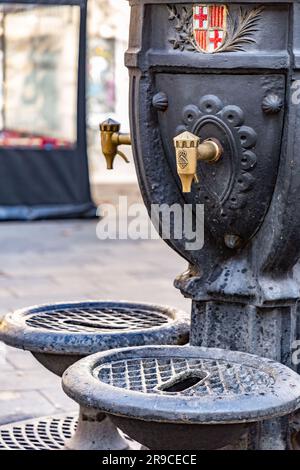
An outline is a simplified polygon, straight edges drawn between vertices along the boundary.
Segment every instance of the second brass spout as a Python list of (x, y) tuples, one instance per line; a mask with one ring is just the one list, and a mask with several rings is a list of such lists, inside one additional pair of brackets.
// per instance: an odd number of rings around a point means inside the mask
[(193, 181), (196, 180), (198, 183), (197, 170), (197, 164), (198, 160), (204, 161), (208, 163), (215, 163), (220, 159), (223, 151), (220, 143), (214, 139), (208, 139), (201, 143), (199, 137), (189, 132), (185, 132), (174, 138), (174, 143), (176, 151), (177, 172), (182, 184), (182, 189), (183, 193), (190, 193)]
[(120, 123), (117, 122), (111, 119), (109, 119), (100, 124), (101, 144), (103, 154), (106, 160), (108, 170), (112, 170), (115, 157), (118, 155), (122, 157), (128, 164), (130, 162), (124, 153), (120, 151), (118, 147), (121, 145), (131, 145), (131, 138), (130, 134), (124, 134), (120, 132)]

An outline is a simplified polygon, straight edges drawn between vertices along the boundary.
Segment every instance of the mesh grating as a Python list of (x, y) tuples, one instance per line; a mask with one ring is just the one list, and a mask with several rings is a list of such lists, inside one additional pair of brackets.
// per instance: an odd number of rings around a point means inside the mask
[[(65, 442), (73, 436), (76, 430), (78, 419), (78, 414), (73, 414), (54, 417), (46, 417), (0, 426), (0, 450), (60, 450), (64, 448)], [(122, 437), (129, 443), (131, 450), (139, 450), (141, 446), (126, 435), (119, 431)]]
[[(213, 399), (226, 396), (249, 395), (263, 395), (275, 382), (273, 377), (265, 372), (256, 368), (236, 363), (231, 363), (224, 361), (190, 358), (141, 358), (135, 359), (122, 360), (110, 363), (105, 363), (94, 370), (94, 374), (100, 381), (118, 388), (145, 393), (164, 394), (179, 394), (187, 396), (209, 396)], [(163, 390), (163, 385), (170, 382), (177, 377), (187, 377), (193, 374), (200, 378), (197, 384), (179, 392), (171, 392)]]
[(33, 328), (55, 331), (83, 332), (106, 332), (148, 329), (166, 324), (170, 322), (170, 318), (162, 313), (151, 310), (153, 309), (128, 307), (114, 307), (110, 308), (104, 307), (73, 307), (40, 311), (28, 314), (26, 317), (26, 324)]
[(12, 424), (6, 425), (0, 427), (0, 450), (58, 450), (63, 448), (65, 441), (73, 435), (75, 431), (77, 423), (77, 415), (69, 415), (62, 417), (49, 417)]

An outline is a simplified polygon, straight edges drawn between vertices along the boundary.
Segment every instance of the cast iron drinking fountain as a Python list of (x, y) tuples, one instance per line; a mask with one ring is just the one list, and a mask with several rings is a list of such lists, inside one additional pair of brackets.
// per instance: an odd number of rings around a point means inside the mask
[[(188, 343), (189, 331), (189, 323), (184, 312), (172, 308), (148, 304), (123, 302), (89, 301), (37, 306), (7, 314), (0, 326), (0, 339), (8, 345), (30, 351), (38, 361), (50, 371), (59, 376), (70, 366), (80, 359), (93, 353), (121, 347), (162, 344), (181, 345)], [(104, 413), (89, 406), (81, 406), (79, 414), (70, 414), (43, 418), (0, 426), (0, 449), (44, 449), (107, 450), (138, 449), (141, 445), (120, 433), (110, 419)]]
[[(67, 371), (64, 380), (65, 390), (78, 402), (86, 404), (88, 399), (98, 408), (109, 413), (115, 423), (132, 437), (140, 436), (140, 442), (153, 448), (185, 445), (184, 431), (190, 425), (198, 437), (198, 447), (220, 447), (228, 441), (237, 440), (233, 446), (254, 449), (299, 449), (300, 419), (296, 412), (299, 407), (299, 368), (292, 357), (299, 330), (297, 303), (300, 297), (299, 282), (300, 233), (299, 228), (300, 200), (299, 106), (300, 52), (300, 3), (292, 0), (256, 2), (221, 1), (205, 2), (173, 0), (131, 0), (131, 22), (129, 46), (125, 59), (130, 75), (130, 104), (131, 136), (120, 134), (120, 124), (109, 120), (100, 125), (103, 150), (110, 169), (121, 144), (131, 143), (142, 196), (150, 214), (152, 204), (190, 205), (195, 227), (197, 227), (197, 203), (205, 207), (204, 248), (195, 250), (186, 250), (188, 239), (170, 238), (169, 245), (188, 262), (188, 270), (175, 280), (175, 286), (192, 301), (190, 347), (133, 349), (100, 354), (82, 361)], [(165, 443), (166, 428), (175, 439)], [(204, 442), (209, 428), (211, 440)]]
[(109, 120), (101, 125), (103, 151), (110, 169), (117, 154), (124, 157), (118, 145), (132, 143), (139, 183), (146, 207), (150, 213), (152, 204), (185, 205), (192, 209), (194, 228), (198, 226), (197, 203), (205, 206), (204, 248), (188, 251), (186, 237), (167, 240), (170, 246), (188, 262), (188, 270), (175, 280), (175, 285), (192, 303), (190, 346), (149, 346), (116, 344), (117, 348), (83, 358), (64, 372), (63, 388), (82, 408), (86, 414), (107, 415), (111, 421), (130, 437), (150, 449), (201, 448), (299, 449), (300, 371), (293, 359), (293, 349), (299, 330), (297, 303), (300, 297), (299, 278), (300, 233), (298, 228), (300, 208), (298, 164), (300, 159), (298, 148), (299, 107), (294, 95), (300, 76), (300, 38), (298, 32), (300, 21), (300, 6), (298, 2), (227, 2), (217, 1), (204, 3), (161, 0), (131, 0), (131, 30), (126, 62), (130, 72), (130, 114), (132, 135), (120, 134), (120, 124)]

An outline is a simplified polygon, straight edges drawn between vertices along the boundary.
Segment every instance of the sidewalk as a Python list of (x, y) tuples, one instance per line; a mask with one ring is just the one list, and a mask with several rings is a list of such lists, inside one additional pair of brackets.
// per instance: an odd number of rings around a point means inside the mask
[[(63, 221), (65, 222), (7, 223), (0, 224), (0, 316), (11, 310), (35, 304), (71, 300), (102, 299), (144, 301), (171, 305), (189, 311), (191, 305), (173, 286), (173, 279), (186, 269), (186, 263), (161, 240), (145, 241), (99, 241), (96, 236), (96, 221)], [(60, 385), (60, 379), (44, 369), (29, 353), (10, 348), (6, 348), (0, 342), (0, 424), (29, 418), (55, 414), (76, 409), (76, 405), (63, 394)]]

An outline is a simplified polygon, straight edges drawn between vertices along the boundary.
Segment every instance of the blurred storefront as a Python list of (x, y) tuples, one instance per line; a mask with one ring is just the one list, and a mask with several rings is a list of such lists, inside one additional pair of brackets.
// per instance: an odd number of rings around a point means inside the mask
[(0, 124), (2, 131), (0, 135), (0, 146), (5, 147), (60, 148), (72, 148), (76, 143), (77, 135), (77, 83), (78, 45), (80, 18), (80, 8), (66, 5), (60, 6), (24, 6), (20, 4), (14, 5), (2, 5), (0, 14), (1, 30), (1, 56), (2, 60), (1, 101), (1, 109)]
[(95, 214), (95, 208), (91, 200), (89, 182), (86, 135), (86, 11), (86, 0), (20, 0), (16, 3), (3, 0), (0, 4), (0, 68), (1, 72), (0, 91), (0, 220), (15, 219), (31, 219), (59, 217), (88, 217)]
[[(126, 49), (129, 21), (129, 6), (125, 0), (88, 0), (57, 0), (20, 0), (16, 3), (9, 0), (1, 0), (0, 9), (0, 220), (44, 218), (62, 216), (88, 216), (96, 212), (90, 196), (90, 183), (102, 193), (107, 193), (108, 186), (104, 184), (134, 183), (136, 178), (133, 164), (127, 166), (123, 161), (117, 162), (115, 172), (107, 172), (100, 148), (99, 123), (108, 117), (120, 120), (124, 131), (129, 130), (128, 115), (128, 76), (123, 57)], [(123, 149), (131, 158), (130, 148)]]

